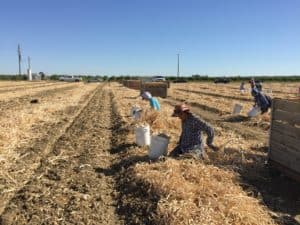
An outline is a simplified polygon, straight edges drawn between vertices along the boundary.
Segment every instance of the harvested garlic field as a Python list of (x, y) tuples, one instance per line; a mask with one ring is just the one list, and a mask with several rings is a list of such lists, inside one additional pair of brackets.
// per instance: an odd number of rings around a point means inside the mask
[[(40, 81), (42, 82), (0, 82), (0, 224), (131, 224), (154, 224), (163, 225), (196, 224), (232, 225), (298, 224), (300, 217), (300, 184), (284, 176), (271, 177), (266, 166), (270, 123), (270, 112), (253, 118), (248, 118), (247, 113), (254, 104), (250, 92), (240, 93), (238, 83), (225, 84), (199, 83), (171, 84), (167, 98), (158, 98), (162, 109), (158, 112), (151, 110), (148, 102), (141, 100), (140, 91), (127, 88), (121, 84), (111, 82), (85, 83), (79, 82), (73, 83)], [(176, 146), (181, 130), (180, 120), (171, 116), (175, 105), (183, 101), (191, 106), (192, 112), (211, 124), (215, 131), (215, 144), (221, 148), (218, 152), (213, 152), (205, 146), (207, 157), (203, 159), (162, 157), (155, 161), (148, 159), (148, 147), (139, 147), (135, 142), (135, 128), (140, 124), (149, 123), (151, 134), (164, 133), (170, 137), (169, 152)], [(272, 97), (297, 99), (299, 83), (265, 83), (264, 87)], [(141, 117), (137, 122), (131, 115), (131, 108), (137, 105), (143, 109)], [(235, 103), (243, 106), (241, 113), (237, 116), (232, 114)]]

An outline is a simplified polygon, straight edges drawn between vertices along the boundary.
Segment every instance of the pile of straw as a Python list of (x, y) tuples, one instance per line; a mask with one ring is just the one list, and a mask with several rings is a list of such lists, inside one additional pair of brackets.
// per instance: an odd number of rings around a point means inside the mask
[(221, 170), (213, 166), (206, 165), (189, 160), (177, 160), (169, 159), (165, 161), (153, 164), (138, 164), (133, 169), (133, 173), (138, 181), (142, 181), (151, 185), (151, 191), (161, 196), (157, 210), (156, 224), (203, 224), (228, 224), (232, 225), (255, 224), (276, 224), (268, 214), (265, 208), (261, 205), (257, 199), (248, 196), (237, 183), (235, 174)]

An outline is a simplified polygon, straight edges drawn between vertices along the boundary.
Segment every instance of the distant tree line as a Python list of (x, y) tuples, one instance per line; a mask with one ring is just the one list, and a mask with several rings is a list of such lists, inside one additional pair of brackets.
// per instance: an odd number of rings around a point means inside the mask
[[(175, 76), (165, 76), (166, 79), (172, 82), (173, 81), (185, 82), (185, 81), (189, 82), (196, 81), (213, 81), (219, 78), (224, 78), (228, 79), (233, 82), (247, 81), (254, 77), (255, 79), (263, 82), (266, 81), (289, 82), (300, 82), (300, 75), (286, 76), (229, 76), (219, 76), (197, 75), (198, 74), (190, 76), (183, 76), (179, 77)], [(113, 76), (105, 75), (75, 75), (77, 76), (81, 76), (84, 81), (96, 79), (100, 79), (104, 81), (115, 81), (130, 80), (141, 79), (142, 77), (146, 77), (151, 78), (151, 76), (142, 76), (120, 75)], [(27, 75), (0, 75), (0, 80), (9, 80), (16, 81), (27, 80)], [(58, 80), (61, 75), (57, 74), (49, 75), (47, 76), (43, 73), (41, 77), (45, 79), (52, 80)]]
[(18, 81), (27, 80), (27, 75), (0, 75), (0, 80), (7, 80)]

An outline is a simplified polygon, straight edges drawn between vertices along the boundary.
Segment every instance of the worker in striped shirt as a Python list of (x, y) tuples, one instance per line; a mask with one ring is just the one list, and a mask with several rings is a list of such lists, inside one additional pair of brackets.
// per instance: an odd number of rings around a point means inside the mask
[(202, 132), (205, 132), (207, 135), (206, 143), (213, 151), (217, 151), (219, 149), (213, 145), (214, 133), (212, 126), (203, 120), (191, 113), (189, 107), (185, 104), (180, 104), (176, 105), (174, 111), (172, 115), (174, 117), (179, 117), (182, 123), (182, 130), (179, 142), (173, 151), (171, 151), (169, 155), (172, 157), (175, 157), (187, 153), (191, 153), (198, 158), (203, 158), (204, 148), (203, 150)]

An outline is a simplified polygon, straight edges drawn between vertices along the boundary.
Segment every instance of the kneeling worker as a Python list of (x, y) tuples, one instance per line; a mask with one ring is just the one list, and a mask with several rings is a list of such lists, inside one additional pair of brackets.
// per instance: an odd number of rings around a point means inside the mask
[(251, 94), (254, 98), (255, 105), (253, 106), (255, 107), (259, 107), (261, 111), (261, 114), (268, 112), (268, 109), (271, 108), (272, 100), (269, 96), (261, 92), (261, 86), (259, 89), (257, 86), (254, 79), (251, 79), (249, 82), (251, 86)]
[(150, 104), (151, 108), (153, 108), (155, 110), (159, 111), (160, 109), (160, 105), (158, 101), (154, 96), (153, 98), (150, 92), (143, 92), (141, 95), (142, 99), (144, 100), (148, 100)]
[(207, 134), (207, 138), (206, 143), (213, 151), (217, 151), (219, 149), (213, 145), (214, 133), (213, 129), (211, 125), (191, 113), (189, 107), (185, 104), (179, 104), (181, 105), (176, 105), (174, 111), (172, 115), (174, 117), (179, 117), (182, 123), (182, 130), (179, 142), (173, 151), (169, 152), (171, 157), (175, 157), (185, 153), (193, 153), (198, 158), (203, 158), (203, 151), (204, 153), (202, 138), (202, 130)]

